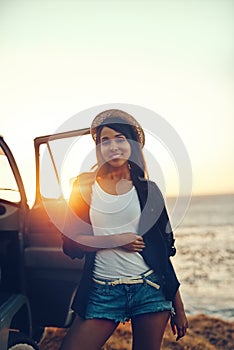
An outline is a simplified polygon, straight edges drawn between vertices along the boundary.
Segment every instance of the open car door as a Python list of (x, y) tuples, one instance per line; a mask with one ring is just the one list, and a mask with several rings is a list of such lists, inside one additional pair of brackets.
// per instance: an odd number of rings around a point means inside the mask
[(27, 204), (27, 200), (22, 180), (15, 160), (8, 146), (2, 137), (0, 137), (0, 291), (2, 296), (5, 293), (25, 293), (25, 287), (23, 253), (23, 241), (26, 228), (26, 217), (27, 219), (29, 209)]
[(83, 261), (78, 259), (72, 260), (62, 252), (62, 238), (60, 229), (56, 224), (56, 220), (63, 219), (66, 213), (66, 207), (74, 178), (81, 172), (90, 170), (95, 161), (94, 146), (91, 136), (88, 129), (61, 133), (47, 136), (39, 137), (34, 140), (36, 163), (36, 200), (28, 216), (27, 229), (25, 237), (24, 256), (26, 276), (27, 295), (31, 304), (33, 323), (37, 326), (44, 326), (48, 325), (53, 326), (63, 327), (68, 325), (72, 319), (72, 313), (70, 309), (72, 298), (80, 281), (83, 265)]

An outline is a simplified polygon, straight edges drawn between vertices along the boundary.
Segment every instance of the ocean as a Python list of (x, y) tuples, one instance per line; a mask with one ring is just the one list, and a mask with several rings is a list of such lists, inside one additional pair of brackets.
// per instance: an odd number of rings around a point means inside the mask
[[(193, 315), (203, 313), (229, 320), (234, 321), (234, 194), (228, 195), (196, 196), (191, 198), (190, 204), (181, 223), (175, 226), (174, 233), (176, 241), (177, 255), (171, 259), (178, 275), (181, 285), (180, 289), (184, 302), (186, 311), (188, 315)], [(169, 214), (174, 204), (173, 199), (168, 198), (167, 203)]]

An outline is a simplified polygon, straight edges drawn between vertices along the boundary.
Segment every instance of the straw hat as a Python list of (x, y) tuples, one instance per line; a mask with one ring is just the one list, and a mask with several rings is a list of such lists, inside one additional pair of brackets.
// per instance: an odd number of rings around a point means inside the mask
[(97, 127), (101, 125), (101, 124), (105, 124), (105, 120), (113, 117), (114, 118), (119, 118), (123, 120), (123, 122), (132, 126), (137, 135), (138, 141), (141, 145), (141, 147), (143, 147), (145, 143), (145, 135), (143, 130), (141, 126), (135, 118), (126, 112), (123, 111), (118, 109), (110, 109), (102, 112), (97, 115), (94, 119), (91, 125), (90, 132), (95, 142), (96, 142)]

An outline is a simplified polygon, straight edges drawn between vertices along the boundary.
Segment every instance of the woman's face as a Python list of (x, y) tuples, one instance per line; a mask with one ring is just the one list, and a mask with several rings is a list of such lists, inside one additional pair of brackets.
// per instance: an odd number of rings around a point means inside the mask
[(100, 150), (103, 160), (113, 167), (120, 167), (124, 165), (128, 160), (131, 154), (131, 147), (128, 141), (124, 135), (119, 132), (107, 127), (103, 127), (100, 137)]

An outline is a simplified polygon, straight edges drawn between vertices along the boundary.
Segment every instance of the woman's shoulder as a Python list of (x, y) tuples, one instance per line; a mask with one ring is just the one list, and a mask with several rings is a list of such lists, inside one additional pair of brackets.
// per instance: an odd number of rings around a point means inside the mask
[(93, 183), (94, 183), (96, 176), (97, 175), (93, 172), (86, 172), (79, 174), (75, 179), (73, 183), (71, 195), (70, 199), (71, 203), (74, 198), (76, 203), (77, 202), (77, 198), (81, 198), (85, 199), (86, 202), (89, 203), (92, 189), (91, 188)]
[(145, 184), (148, 189), (156, 191), (162, 195), (162, 193), (158, 185), (155, 181), (148, 179), (142, 179), (140, 183), (141, 184)]
[(94, 182), (96, 178), (96, 172), (84, 172), (80, 174), (77, 177), (78, 181), (83, 183), (85, 183), (83, 184), (88, 183), (86, 184)]
[(149, 193), (152, 197), (158, 201), (164, 202), (164, 197), (160, 188), (156, 182), (149, 179), (146, 179), (145, 182), (148, 193), (149, 196)]
[(75, 179), (73, 183), (73, 189), (86, 188), (92, 186), (92, 185), (95, 181), (96, 177), (96, 173), (94, 172), (84, 172), (80, 174), (79, 174)]

